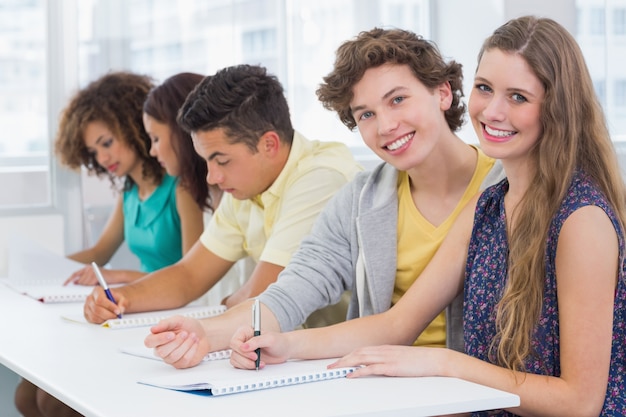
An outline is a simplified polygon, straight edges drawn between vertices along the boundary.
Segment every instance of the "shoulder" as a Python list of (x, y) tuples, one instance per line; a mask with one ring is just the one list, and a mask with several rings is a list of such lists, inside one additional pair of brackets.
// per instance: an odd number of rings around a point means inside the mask
[(202, 210), (195, 201), (189, 190), (180, 184), (178, 181), (174, 189), (175, 193), (175, 198), (176, 204), (179, 209), (179, 212), (182, 208), (193, 209), (197, 209), (197, 211), (202, 211)]
[(590, 206), (596, 206), (598, 210), (584, 210), (589, 211), (603, 212), (613, 223), (616, 229), (618, 228), (618, 220), (617, 215), (600, 188), (591, 177), (582, 171), (576, 171), (572, 179), (568, 190), (553, 221), (553, 225), (558, 227), (564, 223), (572, 214), (582, 208)]
[(297, 169), (303, 172), (314, 170), (325, 169), (339, 172), (350, 178), (354, 177), (358, 173), (364, 169), (358, 164), (349, 148), (343, 143), (332, 141), (326, 141), (310, 140), (296, 132), (293, 140), (290, 157), (297, 166)]
[(573, 176), (570, 185), (559, 210), (561, 216), (566, 215), (584, 206), (593, 205), (600, 207), (611, 216), (613, 216), (613, 211), (609, 204), (607, 199), (601, 189), (589, 175), (582, 171), (576, 171)]
[[(178, 184), (178, 177), (171, 176), (164, 172), (160, 182), (156, 186), (155, 192), (160, 193), (174, 193), (176, 188)], [(136, 187), (136, 183), (135, 185), (134, 187)]]
[(386, 162), (382, 162), (370, 171), (364, 171), (357, 173), (353, 179), (342, 190), (344, 194), (349, 194), (353, 200), (360, 200), (360, 205), (375, 207), (382, 205), (390, 198), (397, 198), (398, 177), (399, 173), (397, 169)]
[(125, 205), (126, 204), (131, 203), (139, 200), (138, 188), (136, 184), (133, 184), (131, 188), (126, 190), (122, 191), (120, 195)]
[(498, 201), (502, 199), (508, 190), (509, 185), (506, 177), (500, 179), (496, 182), (488, 186), (480, 195), (478, 199), (478, 205), (483, 206), (488, 204), (494, 201)]
[(468, 203), (464, 210), (468, 207), (474, 207), (474, 220), (476, 223), (493, 222), (497, 222), (503, 209), (504, 197), (508, 189), (508, 180), (505, 178), (496, 183), (488, 187), (481, 193), (474, 197), (474, 203)]

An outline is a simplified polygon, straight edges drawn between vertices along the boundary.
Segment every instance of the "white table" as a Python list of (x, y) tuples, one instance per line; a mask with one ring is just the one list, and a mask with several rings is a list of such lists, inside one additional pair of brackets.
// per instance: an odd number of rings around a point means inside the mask
[(41, 304), (0, 284), (0, 363), (34, 383), (87, 416), (102, 417), (165, 416), (197, 416), (201, 415), (254, 417), (356, 416), (424, 416), (518, 406), (519, 396), (453, 378), (394, 378), (378, 377), (355, 379), (339, 379), (218, 397), (206, 397), (137, 384), (137, 380), (166, 371), (177, 372), (174, 368), (159, 361), (136, 357), (119, 352), (120, 347), (142, 344), (148, 328), (113, 330), (94, 325), (67, 322), (60, 316), (82, 312), (82, 304)]

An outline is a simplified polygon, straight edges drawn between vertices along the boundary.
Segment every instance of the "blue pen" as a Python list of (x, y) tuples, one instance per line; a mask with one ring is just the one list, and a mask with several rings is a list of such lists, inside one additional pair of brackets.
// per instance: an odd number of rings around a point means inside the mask
[[(92, 262), (91, 264), (93, 268), (98, 280), (106, 295), (109, 300), (115, 304), (117, 304), (117, 303), (109, 289), (108, 285), (104, 279), (98, 266), (95, 262)], [(116, 316), (121, 319), (123, 315), (119, 314)]]
[[(260, 329), (261, 325), (260, 306), (258, 298), (254, 300), (253, 309), (253, 322), (254, 336), (259, 336), (261, 333)], [(255, 363), (256, 369), (258, 372), (260, 365), (261, 350), (262, 349), (258, 348), (254, 351), (258, 354)]]

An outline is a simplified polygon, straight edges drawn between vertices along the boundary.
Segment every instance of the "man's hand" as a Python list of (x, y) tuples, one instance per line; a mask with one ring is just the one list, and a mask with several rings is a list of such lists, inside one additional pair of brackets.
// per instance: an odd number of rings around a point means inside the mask
[(117, 305), (108, 299), (102, 287), (96, 286), (92, 292), (87, 298), (84, 305), (84, 315), (87, 321), (92, 323), (101, 324), (107, 320), (117, 318), (118, 316), (123, 314), (128, 304), (127, 300), (121, 292), (114, 289), (109, 289), (117, 303)]
[(175, 316), (161, 321), (150, 329), (151, 333), (145, 339), (144, 343), (146, 347), (154, 349), (155, 355), (161, 358), (167, 363), (179, 369), (193, 367), (200, 363), (206, 354), (210, 352), (210, 348), (208, 338), (200, 321), (194, 319), (181, 316)]

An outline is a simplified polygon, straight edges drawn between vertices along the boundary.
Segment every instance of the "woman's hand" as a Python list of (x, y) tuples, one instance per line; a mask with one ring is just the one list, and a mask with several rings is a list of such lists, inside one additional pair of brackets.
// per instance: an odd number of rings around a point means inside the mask
[(379, 346), (360, 348), (343, 357), (329, 366), (329, 368), (352, 367), (360, 367), (347, 376), (351, 377), (357, 377), (371, 375), (398, 376), (443, 376), (439, 364), (444, 363), (445, 357), (450, 351), (444, 348), (385, 345)]

